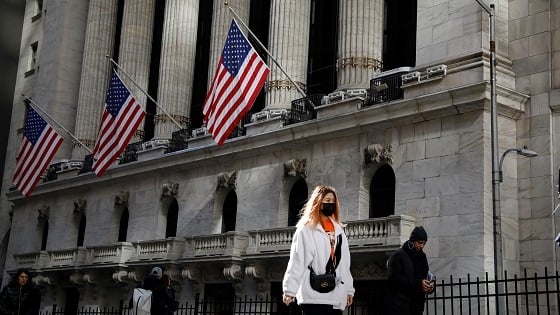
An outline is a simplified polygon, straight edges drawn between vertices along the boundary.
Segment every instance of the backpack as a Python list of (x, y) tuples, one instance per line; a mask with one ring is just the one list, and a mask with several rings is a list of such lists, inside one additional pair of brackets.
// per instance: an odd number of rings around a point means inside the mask
[(132, 314), (137, 315), (150, 315), (152, 300), (152, 291), (140, 288), (135, 288), (133, 292), (133, 301)]

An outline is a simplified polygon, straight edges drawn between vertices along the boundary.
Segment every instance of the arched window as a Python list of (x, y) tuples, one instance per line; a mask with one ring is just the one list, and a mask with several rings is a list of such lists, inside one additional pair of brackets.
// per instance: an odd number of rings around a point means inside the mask
[(122, 212), (119, 224), (119, 229), (118, 242), (126, 242), (127, 236), (128, 225), (129, 217), (129, 212), (127, 207), (125, 207)]
[(304, 205), (307, 200), (308, 196), (308, 187), (305, 180), (301, 178), (295, 182), (290, 192), (289, 199), (288, 226), (295, 226), (299, 219), (299, 215), (300, 211)]
[(177, 233), (178, 211), (178, 203), (176, 199), (173, 199), (173, 200), (169, 206), (167, 213), (166, 228), (166, 232), (165, 237), (175, 237)]
[(374, 218), (385, 217), (394, 214), (395, 198), (395, 175), (393, 170), (389, 164), (385, 164), (376, 171), (370, 182), (370, 198), (369, 217)]
[(41, 246), (41, 250), (46, 250), (47, 240), (48, 236), (49, 224), (48, 219), (44, 221), (42, 232)]
[(223, 207), (222, 218), (222, 232), (234, 231), (236, 222), (237, 202), (237, 196), (234, 190), (231, 190), (227, 195), (224, 201)]
[(85, 231), (86, 225), (86, 218), (85, 214), (82, 214), (79, 224), (78, 235), (77, 242), (77, 246), (79, 247), (83, 246), (84, 242)]

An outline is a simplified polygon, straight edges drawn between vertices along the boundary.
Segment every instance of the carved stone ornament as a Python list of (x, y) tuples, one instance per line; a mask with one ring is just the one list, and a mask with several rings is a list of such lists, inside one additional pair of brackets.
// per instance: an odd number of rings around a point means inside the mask
[(180, 283), (182, 275), (180, 271), (175, 266), (171, 266), (165, 270), (164, 274), (168, 276), (171, 281), (175, 283)]
[(252, 265), (254, 264), (252, 264), (245, 267), (245, 273), (249, 278), (260, 279), (265, 279), (266, 277), (267, 271), (265, 266), (261, 264)]
[(223, 272), (223, 274), (227, 280), (242, 280), (243, 278), (243, 268), (239, 265), (237, 264), (234, 264), (224, 267)]
[(50, 207), (46, 205), (42, 206), (37, 210), (38, 214), (37, 220), (39, 221), (37, 222), (44, 222), (48, 220), (49, 218)]
[(224, 172), (219, 174), (217, 178), (217, 188), (228, 188), (235, 189), (236, 187), (237, 171), (232, 171), (234, 172)]
[(365, 153), (365, 163), (366, 165), (370, 163), (376, 162), (378, 163), (383, 162), (392, 163), (393, 159), (392, 144), (373, 144), (366, 147)]
[(82, 274), (78, 272), (74, 272), (69, 275), (69, 279), (70, 283), (71, 283), (75, 285), (79, 286), (83, 284), (82, 275)]
[(192, 266), (187, 266), (182, 269), (181, 274), (182, 278), (185, 279), (196, 282), (200, 282), (201, 280), (201, 274), (200, 269)]
[(292, 177), (299, 176), (305, 178), (306, 178), (307, 174), (306, 165), (308, 160), (304, 159), (292, 159), (284, 163), (285, 169), (285, 177)]
[(117, 270), (112, 274), (112, 278), (115, 283), (123, 284), (128, 282), (129, 276), (128, 277), (128, 272), (125, 270)]
[(74, 208), (73, 213), (76, 215), (82, 215), (85, 211), (86, 206), (87, 202), (85, 199), (79, 199), (74, 201)]
[(114, 205), (117, 206), (121, 206), (128, 207), (129, 196), (129, 192), (127, 191), (119, 191), (115, 196), (115, 201)]
[(178, 187), (179, 185), (180, 184), (176, 183), (169, 182), (162, 185), (162, 190), (161, 199), (168, 198), (175, 198), (177, 197)]
[(43, 275), (44, 274), (39, 274), (32, 278), (32, 283), (38, 286), (52, 285), (53, 283), (49, 276)]

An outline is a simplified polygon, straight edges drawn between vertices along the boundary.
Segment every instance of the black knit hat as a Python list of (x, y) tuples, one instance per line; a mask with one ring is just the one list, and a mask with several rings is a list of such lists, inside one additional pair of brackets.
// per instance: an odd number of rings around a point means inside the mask
[(417, 226), (419, 227), (415, 227), (410, 236), (410, 241), (427, 241), (428, 236), (425, 230), (422, 226)]

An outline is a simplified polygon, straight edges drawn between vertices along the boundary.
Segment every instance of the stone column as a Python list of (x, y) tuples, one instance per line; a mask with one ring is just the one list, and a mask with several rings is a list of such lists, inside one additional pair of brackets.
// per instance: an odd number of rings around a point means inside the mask
[[(126, 75), (121, 75), (122, 80), (145, 110), (147, 101), (147, 97), (141, 90), (147, 91), (148, 87), (153, 31), (155, 8), (155, 0), (126, 0), (124, 6), (118, 62), (120, 66), (141, 88), (137, 87)], [(142, 140), (144, 131), (144, 127), (141, 123), (135, 135), (130, 142), (136, 142)]]
[[(221, 55), (233, 16), (226, 5), (224, 5), (224, 0), (213, 0), (213, 12), (211, 36), (208, 81), (208, 86), (210, 86), (219, 60)], [(239, 0), (237, 1), (232, 1), (229, 4), (240, 17), (247, 26), (249, 21), (250, 0)], [(238, 26), (244, 34), (249, 37), (246, 29), (241, 25)]]
[[(190, 103), (192, 95), (196, 49), (198, 15), (199, 11), (199, 2), (195, 0), (166, 0), (165, 13), (162, 41), (162, 52), (160, 62), (160, 67), (158, 93), (158, 104), (166, 110), (183, 128), (187, 128), (190, 114)], [(173, 132), (180, 129), (159, 107), (155, 118), (155, 139), (170, 139)]]
[(340, 13), (339, 22), (340, 24), (338, 56), (338, 86), (337, 90), (342, 90), (364, 88), (369, 88), (369, 83), (373, 74), (382, 71), (383, 24), (384, 10), (384, 4), (383, 0), (346, 0), (340, 2)]
[[(269, 50), (271, 54), (288, 74), (290, 78), (296, 82), (302, 90), (306, 91), (310, 21), (310, 0), (273, 0), (271, 4), (271, 19), (269, 31)], [(269, 59), (267, 63), (271, 69), (267, 82), (265, 86), (267, 92), (265, 110), (276, 109), (290, 109), (292, 100), (303, 97), (273, 61)]]
[[(117, 18), (118, 0), (90, 0), (89, 5), (80, 83), (75, 126), (75, 136), (92, 150), (97, 136), (102, 112), (103, 111), (111, 68), (110, 62), (105, 55), (112, 55), (113, 49)], [(72, 154), (72, 160), (82, 160), (89, 152), (78, 144), (74, 144)]]

